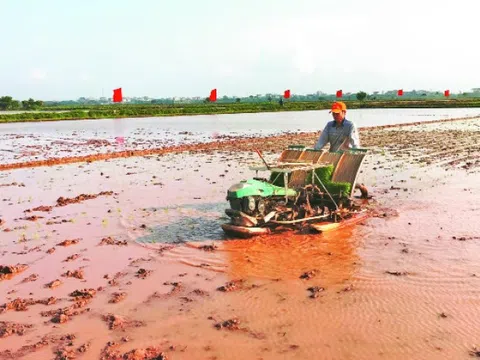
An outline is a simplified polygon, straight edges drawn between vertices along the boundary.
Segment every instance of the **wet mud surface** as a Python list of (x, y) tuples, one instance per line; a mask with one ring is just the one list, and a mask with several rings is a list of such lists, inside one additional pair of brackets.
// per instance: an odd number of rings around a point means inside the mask
[[(0, 170), (5, 170), (29, 167), (99, 161), (111, 159), (140, 156), (175, 154), (186, 152), (237, 151), (252, 151), (256, 148), (265, 151), (272, 151), (277, 153), (290, 144), (314, 144), (321, 132), (294, 132), (287, 131), (270, 137), (254, 135), (247, 136), (239, 134), (234, 136), (226, 135), (214, 135), (204, 138), (202, 142), (190, 141), (186, 138), (177, 143), (166, 143), (161, 146), (150, 144), (146, 147), (144, 142), (133, 141), (128, 149), (123, 146), (119, 146), (115, 141), (101, 140), (89, 140), (85, 143), (65, 143), (70, 152), (74, 151), (77, 156), (69, 156), (62, 147), (34, 145), (35, 141), (42, 142), (41, 138), (33, 136), (31, 140), (32, 145), (27, 145), (28, 148), (37, 148), (37, 151), (33, 153), (22, 151), (27, 155), (6, 160), (0, 166)], [(476, 145), (465, 143), (461, 136), (466, 130), (474, 133), (478, 132), (478, 118), (462, 118), (416, 122), (399, 125), (386, 125), (374, 127), (360, 127), (359, 132), (362, 139), (362, 146), (372, 146), (370, 139), (375, 139), (378, 130), (384, 139), (380, 142), (375, 141), (373, 145), (388, 148), (392, 141), (402, 142), (403, 146), (400, 150), (405, 151), (411, 149), (413, 153), (417, 152), (428, 159), (430, 155), (421, 152), (425, 145), (422, 134), (425, 129), (436, 130), (436, 124), (462, 124), (459, 128), (454, 126), (443, 130), (435, 131), (436, 137), (450, 141), (449, 146), (441, 146), (437, 140), (427, 144), (435, 152), (449, 153), (458, 149), (459, 146), (465, 145), (467, 150), (472, 149)], [(401, 129), (409, 127), (410, 131), (403, 135), (395, 134), (386, 135), (384, 129)], [(87, 146), (92, 144), (96, 144), (93, 151)], [(107, 150), (101, 152), (97, 151), (99, 146)], [(134, 172), (128, 172), (127, 175), (134, 175)], [(4, 185), (9, 186), (17, 182)], [(412, 126), (416, 130), (411, 130)], [(18, 186), (23, 186), (22, 182)]]
[(238, 181), (255, 175), (247, 165), (260, 162), (252, 147), (262, 148), (268, 160), (276, 159), (281, 148), (291, 143), (313, 143), (317, 134), (285, 135), (264, 140), (242, 139), (234, 143), (191, 146), (186, 152), (164, 153), (42, 167), (29, 167), (0, 171), (0, 335), (0, 359), (246, 359), (311, 358), (400, 359), (410, 358), (459, 359), (477, 357), (480, 335), (480, 226), (480, 160), (480, 120), (463, 120), (430, 124), (364, 129), (361, 133), (362, 143), (371, 149), (358, 180), (366, 185), (373, 197), (364, 204), (373, 215), (357, 226), (319, 235), (285, 233), (249, 239), (226, 237), (219, 226), (228, 219), (224, 216), (226, 188)]

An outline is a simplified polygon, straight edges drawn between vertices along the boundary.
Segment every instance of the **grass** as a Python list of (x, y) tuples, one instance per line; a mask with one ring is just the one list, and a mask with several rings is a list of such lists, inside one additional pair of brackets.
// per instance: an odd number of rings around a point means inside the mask
[[(157, 105), (141, 104), (84, 105), (60, 106), (45, 106), (38, 112), (11, 114), (0, 114), (0, 123), (50, 121), (89, 119), (126, 118), (175, 116), (190, 115), (229, 114), (289, 111), (307, 111), (327, 109), (331, 106), (332, 101), (291, 102), (287, 102), (282, 106), (275, 102), (251, 103), (210, 103)], [(475, 99), (421, 100), (378, 100), (356, 101), (345, 101), (348, 109), (399, 108), (457, 108), (480, 107), (480, 99)]]

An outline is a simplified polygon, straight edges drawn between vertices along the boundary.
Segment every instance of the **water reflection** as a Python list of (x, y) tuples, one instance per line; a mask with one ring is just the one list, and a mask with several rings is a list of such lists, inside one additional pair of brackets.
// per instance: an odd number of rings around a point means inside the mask
[(155, 226), (149, 228), (150, 232), (148, 235), (138, 238), (136, 242), (152, 244), (158, 243), (163, 244), (173, 243), (196, 242), (211, 240), (217, 240), (225, 238), (220, 225), (228, 220), (224, 212), (227, 203), (223, 203), (195, 204), (183, 205), (180, 207), (163, 207), (147, 209), (147, 210), (164, 214), (166, 219), (172, 219), (166, 223)]

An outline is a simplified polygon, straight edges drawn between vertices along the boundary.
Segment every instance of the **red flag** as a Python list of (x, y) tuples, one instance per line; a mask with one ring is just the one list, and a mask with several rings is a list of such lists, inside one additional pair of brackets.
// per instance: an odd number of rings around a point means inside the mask
[(403, 96), (403, 89), (399, 89), (401, 90), (398, 90), (397, 94), (399, 95), (397, 96)]
[(113, 102), (122, 102), (123, 98), (122, 93), (122, 88), (118, 88), (113, 90)]
[(210, 93), (210, 95), (209, 99), (211, 102), (215, 102), (217, 99), (217, 89), (212, 89)]
[(285, 90), (284, 93), (284, 98), (286, 99), (290, 98), (291, 93), (290, 90)]
[(450, 90), (445, 90), (444, 92), (444, 96), (447, 97), (451, 96), (450, 95)]
[(337, 90), (336, 95), (337, 98), (341, 98), (343, 94), (342, 95), (342, 90)]

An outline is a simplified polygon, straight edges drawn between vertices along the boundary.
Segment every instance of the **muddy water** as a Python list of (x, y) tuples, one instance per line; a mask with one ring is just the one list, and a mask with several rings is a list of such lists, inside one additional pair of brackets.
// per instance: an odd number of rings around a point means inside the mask
[[(300, 236), (282, 236), (244, 241), (230, 241), (222, 243), (215, 254), (208, 257), (200, 256), (186, 248), (170, 253), (171, 257), (183, 260), (190, 256), (190, 264), (207, 264), (227, 274), (230, 279), (251, 279), (259, 287), (228, 295), (229, 308), (221, 307), (226, 299), (205, 303), (196, 310), (191, 321), (182, 321), (178, 331), (195, 339), (195, 331), (185, 329), (202, 329), (201, 344), (208, 339), (218, 347), (218, 334), (206, 327), (201, 315), (210, 314), (215, 318), (223, 320), (235, 317), (245, 322), (254, 334), (244, 335), (244, 344), (241, 348), (235, 347), (238, 358), (255, 354), (264, 358), (275, 358), (281, 354), (297, 358), (432, 358), (468, 358), (468, 349), (475, 345), (478, 338), (480, 271), (478, 257), (480, 242), (478, 196), (480, 192), (477, 175), (456, 174), (456, 179), (439, 173), (437, 178), (446, 184), (430, 186), (407, 176), (408, 191), (399, 200), (395, 191), (385, 194), (382, 201), (397, 209), (398, 216), (371, 219), (357, 228), (318, 237)], [(326, 288), (318, 299), (309, 299), (307, 287), (314, 285)], [(310, 281), (303, 281), (298, 278), (304, 271), (319, 269), (318, 275)], [(234, 347), (239, 338), (231, 339), (227, 335), (220, 341)], [(400, 174), (394, 179), (399, 183), (408, 174)], [(387, 190), (390, 186), (389, 182), (376, 185)], [(257, 332), (261, 333), (262, 341), (255, 340)], [(416, 168), (416, 177), (425, 172)], [(228, 359), (228, 352), (218, 352)]]
[[(245, 114), (184, 116), (159, 118), (143, 118), (62, 121), (58, 122), (0, 124), (0, 163), (9, 163), (40, 160), (56, 157), (75, 156), (138, 149), (150, 149), (202, 142), (209, 142), (220, 139), (244, 136), (267, 136), (287, 132), (319, 132), (331, 118), (328, 110), (314, 111)], [(349, 118), (355, 121), (358, 127), (366, 127), (429, 121), (434, 120), (480, 116), (480, 108), (467, 108), (465, 109), (357, 109), (349, 111)], [(117, 137), (123, 137), (125, 142), (116, 142)]]
[[(242, 359), (246, 358), (351, 359), (467, 359), (480, 337), (479, 319), (480, 287), (479, 166), (461, 167), (444, 162), (418, 163), (392, 141), (392, 151), (373, 149), (358, 180), (367, 185), (374, 197), (368, 204), (378, 214), (358, 226), (318, 236), (287, 233), (247, 240), (227, 238), (219, 229), (224, 217), (226, 188), (238, 179), (253, 176), (245, 166), (256, 158), (250, 153), (232, 152), (141, 157), (40, 168), (22, 169), (0, 173), (0, 216), (5, 222), (0, 231), (0, 265), (26, 263), (30, 268), (9, 280), (0, 281), (0, 305), (17, 297), (40, 299), (53, 295), (59, 299), (56, 305), (31, 305), (27, 311), (0, 313), (0, 321), (33, 324), (35, 328), (23, 335), (0, 338), (0, 359), (7, 358), (3, 350), (15, 351), (48, 335), (75, 334), (73, 349), (87, 342), (91, 344), (85, 358), (97, 359), (109, 341), (118, 341), (121, 354), (134, 349), (158, 346), (173, 359)], [(40, 312), (70, 306), (69, 294), (76, 289), (103, 287), (88, 305), (89, 311), (61, 324), (52, 323)], [(102, 317), (110, 312), (144, 324), (111, 331)], [(25, 352), (25, 359), (55, 359), (54, 351), (62, 344), (51, 340), (49, 345), (34, 352)], [(81, 194), (97, 194), (103, 191), (114, 192), (67, 206), (55, 206), (59, 196), (72, 198)], [(423, 135), (424, 153), (435, 152), (436, 134), (426, 128)], [(84, 269), (85, 279), (65, 278), (60, 275), (74, 269)], [(238, 328), (215, 328), (216, 323), (237, 318)], [(108, 235), (119, 241), (126, 240), (128, 245), (98, 245)], [(233, 280), (240, 280), (232, 292), (223, 292), (216, 289)], [(108, 302), (114, 292), (126, 292), (126, 299), (116, 304)], [(379, 143), (390, 138), (392, 130), (372, 134)], [(476, 144), (477, 132), (464, 132), (463, 141)], [(66, 247), (58, 246), (60, 240), (80, 238), (80, 243)], [(50, 212), (23, 212), (41, 205), (54, 206)], [(55, 289), (44, 288), (45, 284), (58, 278), (64, 283)], [(137, 276), (139, 268), (154, 271), (144, 279)], [(474, 161), (477, 153), (462, 153), (466, 163)], [(314, 270), (316, 275), (309, 279), (300, 279), (301, 274)], [(318, 297), (312, 298), (308, 287), (319, 287)], [(33, 274), (38, 274), (38, 280), (25, 283), (21, 281)], [(201, 245), (215, 245), (215, 251), (203, 251)], [(34, 221), (23, 219), (33, 214), (44, 217)], [(63, 262), (72, 254), (80, 255), (75, 261)], [(399, 140), (406, 133), (398, 131)]]

